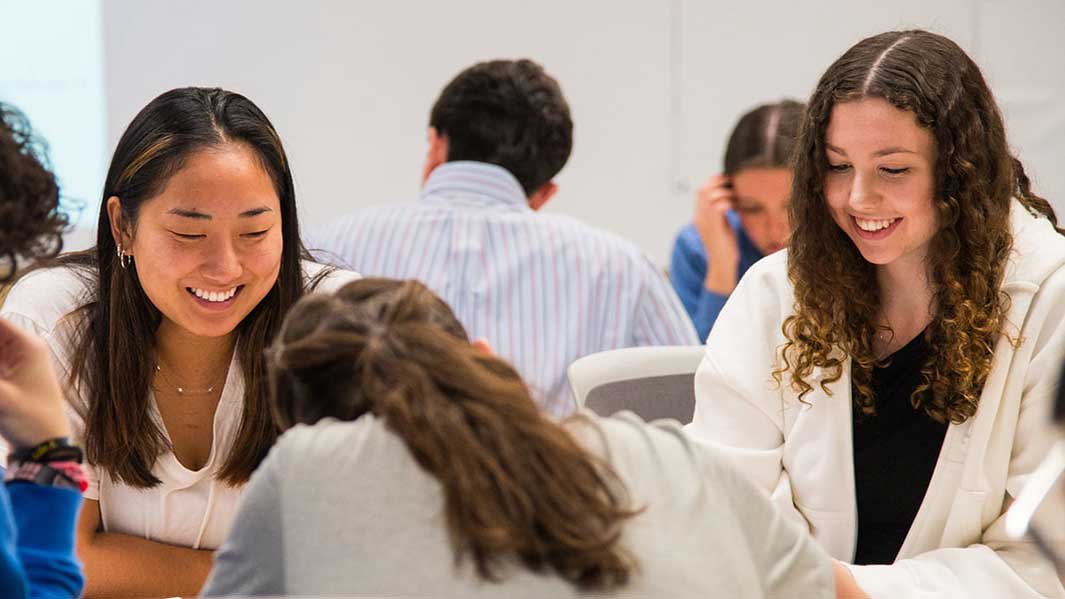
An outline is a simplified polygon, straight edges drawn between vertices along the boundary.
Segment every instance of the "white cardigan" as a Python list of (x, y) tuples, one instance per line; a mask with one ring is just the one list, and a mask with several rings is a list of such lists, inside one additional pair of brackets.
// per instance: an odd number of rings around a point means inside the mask
[[(996, 344), (991, 372), (986, 380), (975, 417), (949, 427), (925, 498), (893, 565), (850, 566), (859, 584), (872, 598), (1010, 597), (1065, 596), (1061, 580), (1030, 542), (1016, 542), (1006, 537), (1004, 512), (1055, 439), (1049, 424), (1050, 408), (1065, 351), (1065, 241), (1044, 218), (1035, 218), (1015, 200), (1010, 211), (1015, 243), (1002, 288), (1012, 300), (1007, 320), (1022, 340), (1016, 349), (1003, 335)], [(842, 379), (830, 385), (831, 397), (817, 383), (801, 404), (786, 378), (780, 386), (771, 377), (783, 344), (782, 322), (793, 313), (794, 291), (787, 277), (786, 252), (779, 252), (753, 265), (731, 296), (708, 339), (705, 356), (695, 378), (696, 408), (688, 433), (728, 453), (784, 513), (807, 525), (811, 533), (833, 557), (847, 563), (853, 559), (858, 530), (853, 467), (850, 361), (844, 362)], [(1065, 493), (1054, 493), (1037, 518), (1054, 546), (1065, 553)]]

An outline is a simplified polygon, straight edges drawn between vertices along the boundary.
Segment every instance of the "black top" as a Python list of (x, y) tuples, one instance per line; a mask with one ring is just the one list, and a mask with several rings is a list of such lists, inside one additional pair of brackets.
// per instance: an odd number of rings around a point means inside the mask
[(948, 424), (936, 422), (924, 413), (912, 407), (911, 395), (921, 381), (921, 369), (931, 351), (922, 333), (874, 369), (872, 385), (876, 401), (877, 414), (863, 417), (858, 409), (854, 409), (853, 424), (854, 461), (858, 522), (858, 532), (854, 564), (892, 564), (902, 545), (922, 502), (936, 464)]

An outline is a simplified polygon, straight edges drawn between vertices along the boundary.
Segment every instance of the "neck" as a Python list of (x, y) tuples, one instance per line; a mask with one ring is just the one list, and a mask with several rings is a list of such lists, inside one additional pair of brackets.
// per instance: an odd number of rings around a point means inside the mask
[(891, 264), (878, 266), (876, 271), (880, 295), (880, 317), (883, 324), (887, 324), (893, 328), (897, 335), (908, 338), (926, 327), (931, 320), (934, 309), (930, 274), (922, 256), (920, 259), (901, 259)]
[(180, 379), (180, 384), (191, 388), (208, 387), (218, 382), (219, 373), (227, 369), (231, 361), (236, 341), (236, 332), (218, 338), (194, 336), (165, 318), (157, 331), (157, 361), (168, 371), (176, 374)]

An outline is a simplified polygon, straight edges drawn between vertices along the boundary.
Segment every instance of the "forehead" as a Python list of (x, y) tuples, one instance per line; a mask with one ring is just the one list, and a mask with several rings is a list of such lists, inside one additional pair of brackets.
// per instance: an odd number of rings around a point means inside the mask
[(860, 100), (838, 103), (833, 106), (828, 127), (826, 131), (826, 143), (849, 152), (853, 150), (867, 150), (871, 152), (887, 148), (897, 147), (920, 153), (931, 152), (933, 141), (931, 133), (926, 129), (918, 125), (915, 115), (911, 112), (899, 109), (880, 98), (865, 98)]
[(162, 191), (145, 203), (141, 210), (161, 214), (168, 214), (172, 211), (193, 212), (207, 215), (214, 219), (229, 219), (262, 207), (268, 208), (274, 215), (280, 212), (280, 201), (271, 177), (256, 152), (247, 145), (230, 143), (221, 146), (202, 149), (186, 158), (182, 167), (170, 177)]
[(733, 187), (738, 199), (745, 200), (785, 202), (789, 193), (792, 177), (791, 170), (784, 168), (750, 168), (742, 169), (732, 176)]

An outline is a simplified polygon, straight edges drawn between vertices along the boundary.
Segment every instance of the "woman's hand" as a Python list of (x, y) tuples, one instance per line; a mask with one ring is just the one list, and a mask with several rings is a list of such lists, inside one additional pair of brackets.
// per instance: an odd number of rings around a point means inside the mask
[(740, 259), (737, 235), (728, 222), (726, 214), (733, 204), (734, 196), (730, 179), (724, 175), (717, 175), (712, 177), (698, 190), (693, 223), (702, 241), (708, 257), (707, 274), (704, 285), (709, 291), (726, 296), (732, 292), (736, 284)]
[(30, 447), (50, 439), (70, 435), (70, 426), (64, 410), (64, 397), (53, 367), (49, 349), (42, 340), (0, 317), (0, 436), (8, 441), (12, 449)]

